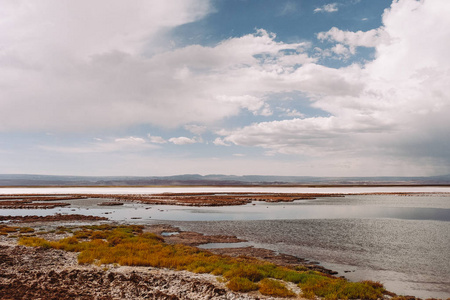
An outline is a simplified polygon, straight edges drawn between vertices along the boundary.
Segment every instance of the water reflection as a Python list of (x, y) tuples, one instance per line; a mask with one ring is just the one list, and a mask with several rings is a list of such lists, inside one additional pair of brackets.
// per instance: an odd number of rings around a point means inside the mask
[(122, 206), (106, 207), (97, 206), (96, 200), (86, 199), (84, 204), (81, 200), (73, 201), (71, 206), (51, 209), (6, 209), (1, 211), (0, 215), (51, 215), (55, 213), (93, 215), (100, 216), (105, 215), (112, 220), (125, 221), (134, 218), (179, 221), (213, 221), (236, 220), (284, 220), (307, 219), (342, 219), (365, 218), (389, 218), (413, 220), (423, 220), (450, 221), (450, 209), (438, 208), (408, 207), (393, 207), (357, 205), (316, 205), (313, 201), (307, 204), (301, 201), (290, 203), (272, 203), (258, 202), (241, 206), (219, 207), (194, 207), (161, 205), (153, 206), (142, 204), (133, 204), (127, 203)]
[(446, 299), (450, 297), (450, 255), (448, 251), (450, 247), (450, 222), (444, 222), (423, 220), (379, 219), (309, 219), (304, 220), (276, 220), (242, 221), (180, 222), (172, 223), (184, 230), (198, 231), (207, 234), (232, 234), (265, 248), (311, 260), (318, 260), (326, 267), (339, 272), (339, 274), (353, 280), (374, 280), (383, 282), (389, 290), (402, 294), (408, 294), (426, 298), (433, 297)]

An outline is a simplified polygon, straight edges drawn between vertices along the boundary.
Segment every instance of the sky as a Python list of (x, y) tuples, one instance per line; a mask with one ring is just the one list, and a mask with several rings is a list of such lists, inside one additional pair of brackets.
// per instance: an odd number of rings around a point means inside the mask
[(97, 176), (160, 176), (182, 174), (275, 175), (304, 176), (430, 176), (450, 173), (450, 1), (446, 0), (182, 0), (76, 0), (0, 0), (0, 174), (88, 175)]

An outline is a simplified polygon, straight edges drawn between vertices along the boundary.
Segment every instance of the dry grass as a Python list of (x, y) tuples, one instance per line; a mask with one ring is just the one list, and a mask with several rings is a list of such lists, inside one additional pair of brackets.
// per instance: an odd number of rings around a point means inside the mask
[(290, 290), (282, 283), (278, 281), (273, 279), (265, 278), (259, 282), (259, 290), (262, 294), (271, 296), (286, 297), (293, 297), (298, 296)]
[(248, 292), (253, 290), (257, 290), (266, 295), (286, 297), (295, 296), (293, 292), (287, 289), (281, 281), (299, 284), (303, 291), (305, 296), (311, 298), (318, 296), (328, 299), (376, 299), (382, 296), (384, 289), (379, 283), (367, 282), (352, 283), (340, 278), (329, 277), (317, 272), (296, 270), (276, 265), (251, 258), (234, 258), (212, 254), (211, 252), (193, 247), (178, 244), (174, 245), (166, 244), (161, 237), (151, 233), (143, 233), (143, 226), (118, 226), (103, 225), (99, 226), (87, 226), (74, 232), (72, 236), (55, 241), (48, 241), (43, 238), (21, 236), (19, 243), (28, 246), (62, 249), (62, 250), (80, 252), (78, 259), (79, 264), (116, 264), (134, 266), (149, 266), (182, 270), (186, 270), (198, 273), (209, 273), (222, 276), (228, 281), (227, 286), (234, 291)]

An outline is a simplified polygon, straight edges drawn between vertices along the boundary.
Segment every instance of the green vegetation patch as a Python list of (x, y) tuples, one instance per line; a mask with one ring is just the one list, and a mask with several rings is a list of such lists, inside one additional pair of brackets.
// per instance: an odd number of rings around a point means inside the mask
[(227, 284), (228, 288), (234, 291), (243, 292), (248, 292), (258, 290), (259, 288), (258, 284), (257, 284), (246, 278), (238, 277), (232, 277)]
[(18, 231), (21, 228), (19, 227), (14, 227), (5, 225), (1, 224), (3, 225), (0, 225), (0, 235), (2, 235), (6, 236), (10, 233), (14, 233)]
[(381, 298), (385, 290), (382, 284), (378, 282), (367, 281), (359, 282), (350, 282), (345, 279), (323, 276), (311, 271), (309, 272), (303, 273), (299, 285), (303, 291), (303, 295), (308, 298), (313, 298), (317, 296), (327, 299), (376, 299)]
[(97, 226), (85, 226), (77, 230), (73, 229), (73, 235), (56, 241), (50, 241), (37, 237), (22, 236), (19, 241), (20, 244), (28, 246), (60, 249), (67, 251), (79, 252), (78, 260), (79, 264), (116, 264), (132, 266), (148, 266), (181, 270), (186, 270), (198, 273), (208, 273), (222, 276), (228, 281), (227, 285), (232, 291), (247, 292), (257, 290), (266, 295), (285, 297), (296, 296), (281, 281), (298, 284), (306, 297), (312, 298), (318, 296), (328, 299), (376, 299), (381, 297), (384, 289), (380, 283), (366, 282), (353, 283), (339, 278), (330, 277), (315, 271), (305, 271), (301, 268), (294, 269), (276, 265), (252, 258), (235, 258), (214, 254), (205, 250), (179, 244), (166, 244), (161, 237), (151, 233), (143, 233), (143, 226), (132, 225), (123, 226), (99, 225)]
[(10, 226), (2, 224), (0, 224), (0, 235), (6, 236), (9, 234), (16, 233), (25, 234), (29, 233), (33, 233), (36, 231), (32, 228), (28, 227), (20, 227)]
[(259, 290), (262, 294), (271, 296), (286, 297), (295, 297), (296, 295), (295, 293), (290, 290), (282, 283), (278, 281), (273, 279), (265, 278), (259, 282)]

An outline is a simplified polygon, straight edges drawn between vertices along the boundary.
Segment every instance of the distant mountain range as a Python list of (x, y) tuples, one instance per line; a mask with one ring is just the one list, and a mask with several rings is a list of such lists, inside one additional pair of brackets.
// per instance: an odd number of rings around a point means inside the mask
[(16, 174), (0, 174), (0, 187), (13, 186), (237, 186), (241, 185), (252, 186), (264, 185), (277, 186), (291, 186), (295, 185), (314, 186), (353, 185), (370, 185), (374, 186), (383, 185), (450, 185), (450, 174), (448, 175), (425, 177), (321, 177), (299, 176), (271, 176), (249, 175), (242, 176), (226, 175), (207, 175), (189, 174), (170, 176), (150, 176), (146, 177), (130, 176), (68, 176), (46, 175)]

